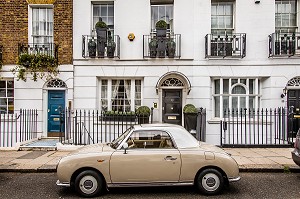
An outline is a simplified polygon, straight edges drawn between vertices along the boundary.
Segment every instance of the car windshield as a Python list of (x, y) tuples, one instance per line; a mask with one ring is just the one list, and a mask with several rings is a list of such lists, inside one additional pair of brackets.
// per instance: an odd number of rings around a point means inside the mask
[(119, 145), (124, 139), (129, 134), (133, 128), (132, 126), (126, 130), (123, 134), (113, 141), (110, 145), (112, 148), (116, 149)]

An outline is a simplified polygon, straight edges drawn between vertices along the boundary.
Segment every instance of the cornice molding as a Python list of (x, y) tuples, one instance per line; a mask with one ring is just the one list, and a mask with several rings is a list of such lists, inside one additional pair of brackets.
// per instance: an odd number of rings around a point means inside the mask
[(54, 4), (56, 1), (57, 0), (26, 0), (28, 4)]

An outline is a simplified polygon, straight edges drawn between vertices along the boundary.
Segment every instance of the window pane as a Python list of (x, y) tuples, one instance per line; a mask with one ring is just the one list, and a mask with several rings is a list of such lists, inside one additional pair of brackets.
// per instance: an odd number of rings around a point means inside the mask
[(229, 94), (229, 79), (223, 79), (223, 93), (225, 94)]
[(237, 109), (238, 107), (238, 97), (232, 97), (232, 107), (233, 109)]
[(229, 108), (229, 97), (228, 96), (224, 96), (223, 99), (223, 111), (226, 110), (230, 109)]
[(113, 5), (109, 5), (108, 8), (108, 16), (114, 16), (114, 9)]
[(220, 98), (221, 97), (217, 96), (214, 98), (215, 106), (215, 117), (220, 117)]
[(254, 81), (255, 80), (251, 79), (249, 81), (249, 94), (254, 94)]
[(246, 91), (244, 87), (239, 85), (235, 86), (232, 90), (232, 94), (246, 94)]
[(215, 80), (215, 94), (220, 94), (220, 80)]
[(246, 84), (246, 79), (240, 79), (240, 83), (244, 84), (245, 86)]

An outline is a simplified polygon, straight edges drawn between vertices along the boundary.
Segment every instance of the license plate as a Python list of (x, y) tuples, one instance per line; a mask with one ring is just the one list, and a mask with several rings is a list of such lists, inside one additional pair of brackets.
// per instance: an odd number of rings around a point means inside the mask
[(176, 116), (168, 116), (168, 119), (171, 120), (176, 120)]
[(60, 118), (53, 118), (53, 121), (60, 121)]

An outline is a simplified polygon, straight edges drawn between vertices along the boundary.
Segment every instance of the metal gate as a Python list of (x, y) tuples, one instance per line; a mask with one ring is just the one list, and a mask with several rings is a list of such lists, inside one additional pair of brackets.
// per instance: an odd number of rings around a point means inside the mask
[(244, 109), (224, 110), (224, 119), (221, 121), (220, 126), (221, 137), (220, 142), (222, 147), (290, 147), (293, 143), (293, 138), (292, 133), (287, 130), (290, 129), (294, 129), (290, 126), (293, 125), (293, 114), (285, 108), (278, 108), (274, 109), (260, 109), (256, 110), (248, 109)]

